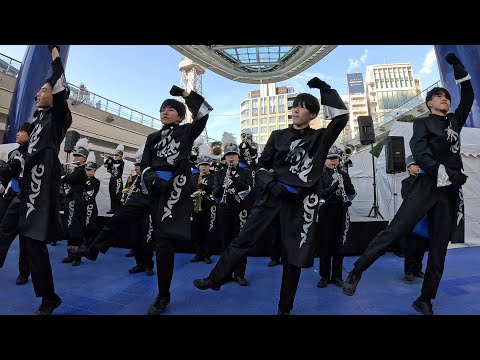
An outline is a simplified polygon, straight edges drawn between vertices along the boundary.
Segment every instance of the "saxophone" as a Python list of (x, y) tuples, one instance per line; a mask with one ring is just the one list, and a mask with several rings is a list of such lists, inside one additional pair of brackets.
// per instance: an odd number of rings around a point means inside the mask
[[(349, 200), (347, 195), (345, 191), (343, 183), (341, 184), (339, 184), (339, 186), (341, 193), (343, 203), (344, 207), (348, 207), (352, 205), (352, 202)], [(339, 173), (336, 165), (333, 168), (334, 172), (337, 176), (337, 179), (339, 174)]]
[[(193, 202), (194, 212), (199, 214), (202, 210), (202, 196), (204, 193), (203, 189), (198, 188), (198, 190), (197, 190), (191, 194), (192, 199), (193, 197)], [(202, 183), (203, 179), (203, 176), (201, 172), (198, 177), (198, 181), (197, 186), (200, 187), (198, 186)]]

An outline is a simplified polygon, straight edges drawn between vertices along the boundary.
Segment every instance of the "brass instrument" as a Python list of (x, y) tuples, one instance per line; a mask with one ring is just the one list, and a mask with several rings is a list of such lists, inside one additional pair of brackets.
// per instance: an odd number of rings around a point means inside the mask
[(229, 178), (229, 182), (226, 184), (228, 185), (224, 185), (224, 190), (221, 201), (220, 201), (219, 205), (222, 207), (226, 207), (228, 206), (226, 198), (227, 198), (227, 190), (230, 185), (232, 182), (232, 180), (230, 178), (231, 169), (232, 165), (232, 162), (229, 162), (228, 165), (225, 176), (225, 178)]
[[(133, 193), (136, 187), (138, 182), (139, 182), (141, 176), (138, 174), (135, 180), (132, 184), (128, 190), (127, 194), (123, 203), (125, 204), (129, 199)], [(132, 174), (130, 174), (129, 176), (130, 180), (132, 178)], [(123, 190), (122, 191), (123, 193)]]
[(222, 154), (222, 149), (221, 145), (220, 145), (217, 144), (212, 146), (212, 155), (217, 156), (218, 156)]
[[(344, 188), (343, 181), (342, 181), (341, 185), (339, 180), (336, 181), (339, 181), (339, 186), (341, 193), (343, 204), (346, 207), (350, 207), (352, 204), (353, 203), (349, 200)], [(334, 172), (337, 176), (337, 180), (338, 179), (339, 171), (338, 173), (337, 166), (334, 166), (333, 168)]]
[[(194, 212), (199, 214), (202, 210), (202, 196), (205, 192), (201, 189), (199, 188), (196, 191), (191, 194), (191, 196), (193, 199)], [(203, 179), (203, 176), (201, 172), (198, 177), (198, 187), (202, 183)]]

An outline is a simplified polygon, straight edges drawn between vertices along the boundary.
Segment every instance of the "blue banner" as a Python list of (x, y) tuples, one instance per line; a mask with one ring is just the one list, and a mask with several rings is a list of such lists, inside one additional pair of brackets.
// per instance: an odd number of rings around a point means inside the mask
[[(3, 143), (14, 143), (16, 140), (16, 134), (20, 125), (25, 122), (31, 122), (33, 114), (36, 109), (34, 98), (40, 89), (45, 83), (47, 78), (52, 74), (51, 64), (52, 60), (51, 56), (46, 45), (30, 45), (27, 49), (21, 66), (18, 74), (9, 109), (9, 114), (7, 118)], [(60, 55), (64, 67), (66, 70), (69, 49), (70, 45), (59, 45), (60, 49)]]
[(354, 73), (350, 74), (347, 74), (347, 78), (348, 84), (349, 94), (354, 94), (359, 93), (363, 94), (364, 92), (364, 86), (363, 77), (362, 73)]
[(471, 76), (471, 80), (474, 92), (476, 96), (473, 103), (471, 113), (465, 124), (466, 127), (480, 127), (480, 110), (479, 106), (480, 82), (480, 45), (434, 45), (441, 80), (443, 85), (450, 93), (452, 98), (451, 105), (451, 111), (453, 112), (459, 104), (460, 96), (460, 85), (456, 85), (453, 71), (453, 67), (445, 61), (445, 57), (448, 53), (452, 52), (456, 54), (463, 64), (468, 72)]

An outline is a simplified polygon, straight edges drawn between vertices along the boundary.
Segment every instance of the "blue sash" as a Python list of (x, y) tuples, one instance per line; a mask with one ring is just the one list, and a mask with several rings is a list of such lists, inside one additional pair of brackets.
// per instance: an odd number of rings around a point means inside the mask
[(156, 175), (160, 178), (164, 180), (168, 181), (172, 178), (173, 174), (173, 172), (169, 171), (155, 171)]
[(239, 166), (242, 168), (248, 168), (250, 167), (246, 164), (241, 162), (239, 162)]
[(18, 193), (19, 191), (19, 184), (18, 179), (12, 179), (11, 182), (11, 188), (14, 192)]
[(191, 169), (192, 175), (199, 174), (200, 172), (200, 170), (196, 168), (193, 168)]
[(279, 184), (285, 187), (288, 191), (292, 193), (297, 194), (299, 193), (299, 191), (296, 187), (285, 184), (278, 181), (275, 181)]

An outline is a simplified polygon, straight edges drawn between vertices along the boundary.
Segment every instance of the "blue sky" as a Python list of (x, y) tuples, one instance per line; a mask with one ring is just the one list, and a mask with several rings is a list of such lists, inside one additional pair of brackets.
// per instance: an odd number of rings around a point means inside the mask
[[(168, 45), (104, 45), (71, 45), (66, 72), (67, 81), (75, 85), (85, 84), (89, 91), (159, 119), (159, 107), (165, 98), (171, 97), (168, 92), (173, 84), (179, 85), (181, 77), (177, 67), (183, 56)], [(292, 86), (297, 91), (311, 93), (318, 96), (318, 90), (308, 88), (307, 81), (316, 75), (327, 82), (342, 94), (347, 92), (347, 73), (360, 72), (365, 76), (366, 65), (407, 62), (412, 64), (415, 77), (419, 78), (423, 90), (440, 79), (433, 45), (339, 45), (331, 53), (304, 72), (289, 80), (278, 83), (278, 86)], [(240, 103), (248, 97), (248, 93), (259, 88), (257, 84), (245, 84), (226, 79), (207, 69), (202, 78), (203, 95), (214, 109), (207, 124), (208, 136), (220, 140), (224, 131), (232, 132), (235, 136), (239, 137), (239, 113)], [(0, 45), (0, 53), (22, 61), (28, 45)]]

